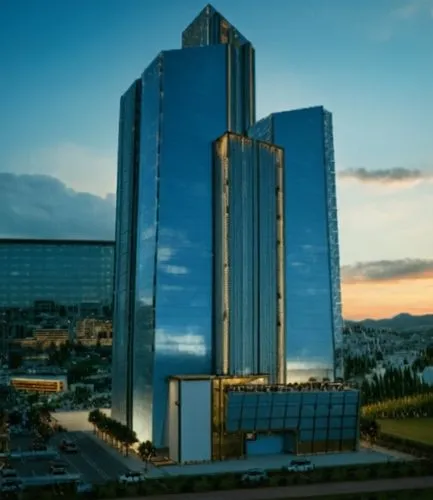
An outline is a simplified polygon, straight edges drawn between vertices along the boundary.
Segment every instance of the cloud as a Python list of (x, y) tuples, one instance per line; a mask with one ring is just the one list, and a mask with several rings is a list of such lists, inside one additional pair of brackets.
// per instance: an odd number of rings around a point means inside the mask
[(391, 11), (391, 17), (400, 20), (409, 20), (415, 18), (413, 17), (428, 15), (433, 7), (433, 0), (410, 0), (396, 8)]
[(425, 171), (417, 169), (408, 169), (399, 167), (387, 169), (382, 169), (370, 170), (360, 167), (362, 168), (355, 168), (342, 170), (338, 172), (338, 177), (341, 179), (351, 179), (365, 183), (380, 183), (384, 184), (397, 183), (412, 183), (418, 181), (433, 179), (433, 172)]
[(177, 333), (173, 333), (163, 329), (156, 329), (155, 340), (156, 347), (163, 352), (170, 353), (182, 353), (202, 356), (206, 354), (206, 346), (204, 342), (203, 336), (197, 333), (197, 328), (189, 327), (183, 332)]
[(173, 249), (172, 249), (168, 247), (160, 247), (158, 250), (158, 261), (161, 262), (167, 262), (173, 257), (174, 253)]
[(21, 153), (12, 159), (3, 171), (25, 174), (45, 175), (57, 178), (73, 189), (79, 192), (89, 192), (103, 197), (116, 190), (117, 161), (115, 152), (103, 151), (85, 147), (69, 142), (65, 142), (52, 146), (25, 153)]
[(387, 42), (394, 38), (396, 34), (405, 29), (406, 26), (419, 19), (433, 17), (433, 0), (409, 0), (391, 9), (384, 18), (380, 20), (376, 25), (369, 29), (371, 38), (375, 41), (380, 42)]
[(114, 240), (115, 208), (114, 195), (102, 197), (85, 192), (79, 192), (72, 189), (56, 178), (45, 175), (19, 175), (8, 173), (0, 173), (0, 237), (33, 238), (61, 238)]
[(184, 275), (189, 273), (188, 268), (184, 267), (185, 266), (169, 265), (164, 265), (160, 267), (165, 273), (175, 275)]
[(397, 260), (384, 260), (365, 262), (360, 262), (353, 265), (342, 266), (341, 272), (342, 280), (345, 284), (352, 284), (370, 282), (397, 281), (412, 279), (423, 279), (431, 277), (433, 273), (433, 260), (427, 259), (412, 259), (408, 258)]

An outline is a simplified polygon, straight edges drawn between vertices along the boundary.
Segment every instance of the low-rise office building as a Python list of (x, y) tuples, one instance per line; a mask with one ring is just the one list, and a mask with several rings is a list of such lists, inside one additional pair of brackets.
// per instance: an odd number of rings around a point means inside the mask
[(52, 393), (65, 392), (69, 389), (66, 375), (40, 375), (36, 374), (34, 375), (16, 375), (10, 377), (10, 385), (15, 389), (19, 391), (44, 393)]
[(359, 423), (360, 401), (359, 391), (347, 388), (341, 384), (323, 383), (276, 385), (268, 385), (266, 376), (253, 376), (240, 378), (209, 376), (170, 377), (169, 385), (168, 420), (169, 457), (178, 463), (201, 462), (259, 455), (284, 454), (307, 454), (358, 450), (359, 444)]

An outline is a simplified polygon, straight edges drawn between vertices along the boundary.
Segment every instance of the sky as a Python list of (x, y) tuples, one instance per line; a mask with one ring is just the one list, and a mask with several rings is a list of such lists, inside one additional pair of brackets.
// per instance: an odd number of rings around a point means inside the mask
[[(422, 314), (433, 311), (433, 239), (432, 222), (433, 190), (433, 0), (364, 0), (360, 3), (343, 0), (216, 0), (211, 3), (253, 43), (256, 50), (257, 118), (275, 111), (322, 105), (333, 112), (339, 214), (343, 309), (344, 317), (352, 319), (391, 317), (401, 312)], [(113, 238), (115, 201), (119, 97), (161, 50), (179, 48), (181, 32), (205, 5), (203, 0), (0, 0), (0, 236)]]

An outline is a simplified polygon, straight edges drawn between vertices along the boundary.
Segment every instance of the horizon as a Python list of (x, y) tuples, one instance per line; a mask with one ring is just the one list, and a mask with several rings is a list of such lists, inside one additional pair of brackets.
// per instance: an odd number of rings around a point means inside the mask
[[(431, 64), (433, 5), (432, 0), (366, 0), (361, 8), (341, 0), (274, 1), (272, 10), (262, 6), (252, 9), (247, 1), (216, 0), (211, 4), (248, 38), (256, 50), (257, 119), (277, 111), (322, 105), (333, 113), (339, 217), (343, 315), (344, 320), (388, 319), (403, 313), (415, 315), (433, 314), (430, 298), (433, 294), (433, 235), (428, 217), (433, 184), (433, 122), (433, 89), (427, 69)], [(197, 0), (164, 0), (157, 5), (148, 5), (138, 0), (111, 0), (103, 5), (73, 1), (42, 0), (36, 5), (24, 0), (4, 2), (0, 49), (6, 76), (0, 81), (3, 133), (0, 137), (0, 237), (61, 238), (67, 236), (98, 239), (114, 234), (119, 98), (133, 81), (161, 50), (180, 48), (181, 32), (207, 3)]]

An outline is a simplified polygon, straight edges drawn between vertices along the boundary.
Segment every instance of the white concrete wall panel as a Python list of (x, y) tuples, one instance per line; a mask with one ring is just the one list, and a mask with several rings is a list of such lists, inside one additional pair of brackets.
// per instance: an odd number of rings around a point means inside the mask
[(206, 461), (211, 459), (211, 380), (186, 380), (181, 382), (180, 399), (180, 417), (181, 449), (180, 458), (181, 462), (200, 461)]

